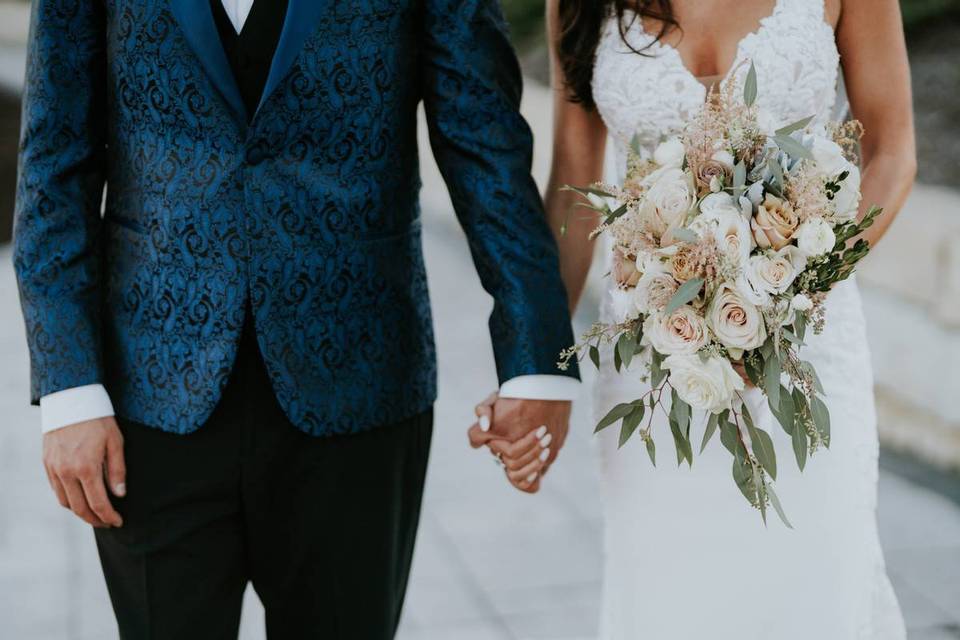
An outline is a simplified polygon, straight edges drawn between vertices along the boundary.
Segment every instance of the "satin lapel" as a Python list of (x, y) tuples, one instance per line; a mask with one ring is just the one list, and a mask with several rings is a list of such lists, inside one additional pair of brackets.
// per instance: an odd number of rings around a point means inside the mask
[(330, 0), (289, 0), (287, 13), (282, 32), (271, 66), (258, 109), (262, 106), (279, 84), (291, 67), (300, 53), (307, 39), (316, 31), (319, 20), (323, 12), (327, 11)]
[(199, 59), (211, 81), (227, 102), (238, 119), (242, 123), (247, 123), (247, 115), (242, 96), (222, 45), (208, 0), (170, 0), (170, 6), (184, 33), (189, 44)]

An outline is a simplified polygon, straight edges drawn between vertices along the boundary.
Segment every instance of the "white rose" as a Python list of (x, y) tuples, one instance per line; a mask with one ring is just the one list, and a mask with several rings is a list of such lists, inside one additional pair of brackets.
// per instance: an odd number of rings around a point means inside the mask
[(729, 349), (736, 350), (748, 350), (760, 347), (765, 341), (767, 336), (763, 318), (757, 306), (749, 302), (734, 286), (725, 283), (719, 287), (710, 303), (706, 317), (708, 325), (719, 342)]
[(714, 153), (711, 159), (715, 161), (719, 162), (725, 165), (732, 171), (734, 167), (735, 163), (735, 159), (733, 155), (728, 151), (724, 149)]
[(841, 147), (833, 141), (825, 137), (819, 136), (813, 136), (812, 141), (811, 150), (817, 170), (827, 176), (836, 176), (844, 170), (849, 163), (846, 158)]
[(854, 219), (858, 213), (861, 196), (861, 174), (859, 168), (851, 163), (845, 169), (848, 173), (847, 177), (840, 184), (840, 190), (834, 195), (833, 202), (836, 220), (847, 221)]
[(795, 246), (788, 246), (776, 252), (768, 252), (754, 255), (749, 258), (745, 269), (737, 283), (738, 290), (750, 302), (756, 305), (763, 306), (767, 304), (770, 296), (784, 293), (806, 266), (805, 256)]
[(657, 176), (645, 195), (641, 208), (641, 214), (655, 234), (662, 235), (669, 228), (674, 227), (681, 223), (683, 219), (695, 202), (692, 178), (679, 168), (668, 168), (656, 171), (650, 177)]
[(717, 209), (712, 212), (701, 217), (714, 222), (713, 234), (718, 247), (727, 255), (736, 258), (740, 264), (747, 260), (755, 244), (748, 220), (734, 206), (727, 209)]
[(731, 195), (726, 193), (711, 193), (702, 199), (699, 206), (701, 213), (706, 214), (727, 210), (738, 210)]
[(836, 243), (836, 237), (829, 223), (821, 218), (811, 218), (802, 224), (798, 229), (795, 235), (799, 249), (805, 254), (810, 257), (820, 256), (832, 250)]
[(662, 167), (681, 167), (685, 157), (685, 150), (683, 145), (679, 138), (673, 137), (661, 143), (656, 147), (653, 157), (655, 163)]
[(671, 274), (664, 270), (656, 269), (644, 273), (637, 285), (633, 305), (639, 314), (650, 314), (658, 312), (667, 305), (679, 286), (677, 282)]
[(669, 315), (657, 314), (648, 316), (644, 323), (644, 335), (656, 351), (664, 355), (683, 354), (694, 354), (707, 344), (709, 340), (707, 327), (704, 319), (691, 305), (683, 305)]
[(727, 359), (717, 356), (711, 356), (704, 361), (697, 355), (670, 355), (663, 361), (663, 368), (669, 371), (669, 381), (681, 399), (697, 410), (718, 414), (731, 407), (736, 392), (744, 389), (745, 384)]
[(618, 324), (627, 322), (638, 319), (640, 314), (636, 304), (636, 289), (626, 289), (614, 287), (609, 290), (608, 294), (610, 297), (610, 310), (614, 319)]
[(795, 311), (803, 312), (808, 311), (813, 308), (813, 302), (806, 294), (796, 294), (791, 300), (791, 308)]

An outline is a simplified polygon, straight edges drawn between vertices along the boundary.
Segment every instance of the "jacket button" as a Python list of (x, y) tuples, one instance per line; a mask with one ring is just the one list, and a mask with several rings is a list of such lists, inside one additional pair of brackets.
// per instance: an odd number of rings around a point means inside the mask
[(256, 146), (248, 149), (246, 153), (246, 162), (251, 165), (256, 165), (261, 163), (267, 159), (267, 153), (262, 147)]

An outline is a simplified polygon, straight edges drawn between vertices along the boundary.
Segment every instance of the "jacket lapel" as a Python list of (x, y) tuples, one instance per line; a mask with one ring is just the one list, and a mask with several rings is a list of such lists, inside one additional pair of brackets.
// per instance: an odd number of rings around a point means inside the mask
[[(224, 50), (213, 17), (208, 0), (170, 0), (170, 6), (184, 33), (189, 44), (199, 59), (212, 83), (224, 98), (241, 123), (247, 123), (247, 115), (242, 97)], [(305, 0), (308, 4), (318, 0)]]
[(291, 68), (308, 38), (316, 31), (321, 14), (328, 10), (329, 0), (289, 0), (288, 8), (282, 32), (271, 66), (268, 77), (258, 108), (259, 110)]

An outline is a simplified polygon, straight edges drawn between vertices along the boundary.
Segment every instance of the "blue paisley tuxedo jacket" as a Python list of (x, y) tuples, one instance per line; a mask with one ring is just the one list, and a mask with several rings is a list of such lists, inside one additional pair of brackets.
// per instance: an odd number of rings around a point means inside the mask
[(565, 293), (558, 274), (556, 248), (530, 175), (531, 133), (518, 112), (521, 82), (497, 0), (292, 0), (262, 100), (254, 114), (247, 114), (216, 31), (208, 2), (201, 0), (34, 0), (24, 103), (14, 251), (31, 356), (32, 402), (51, 392), (92, 383), (105, 383), (119, 415), (173, 433), (193, 432), (211, 413), (230, 374), (248, 302), (275, 393), (294, 425), (314, 435), (355, 432), (425, 411), (435, 401), (436, 367), (418, 210), (417, 104), (425, 102), (433, 146), (484, 286), (496, 301), (490, 324), (500, 381), (524, 374), (557, 374), (557, 356), (572, 341)]

